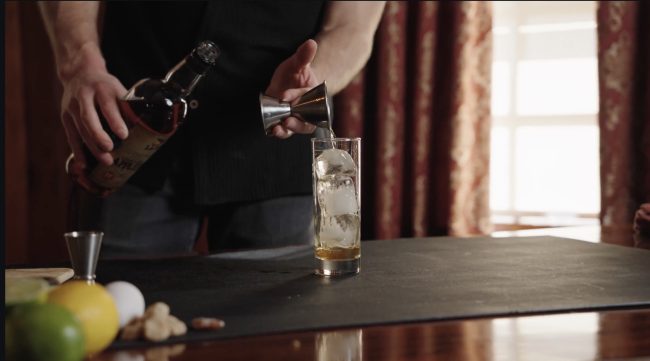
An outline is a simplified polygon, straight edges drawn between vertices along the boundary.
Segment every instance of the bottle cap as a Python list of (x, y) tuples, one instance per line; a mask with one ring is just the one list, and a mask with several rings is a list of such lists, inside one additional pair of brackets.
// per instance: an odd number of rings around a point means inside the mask
[(214, 43), (210, 41), (203, 41), (195, 48), (194, 52), (201, 61), (213, 67), (216, 63), (216, 61), (219, 56), (221, 52), (218, 46)]

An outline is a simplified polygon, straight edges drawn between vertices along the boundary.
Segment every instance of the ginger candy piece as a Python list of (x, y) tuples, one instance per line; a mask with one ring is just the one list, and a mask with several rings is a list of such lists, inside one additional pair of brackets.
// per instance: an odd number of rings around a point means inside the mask
[(143, 338), (150, 341), (162, 341), (167, 339), (171, 336), (179, 336), (187, 333), (187, 327), (185, 323), (174, 316), (170, 314), (170, 307), (166, 304), (162, 302), (157, 302), (147, 307), (143, 316), (133, 320), (123, 328), (122, 335), (122, 339), (127, 340), (134, 340), (139, 338)]
[(173, 336), (178, 336), (183, 335), (187, 333), (187, 327), (185, 323), (174, 316), (170, 315), (167, 319), (167, 322), (170, 328), (172, 337)]
[(144, 319), (149, 319), (154, 318), (163, 319), (170, 315), (170, 307), (165, 303), (161, 302), (157, 302), (146, 308), (144, 315)]
[(169, 338), (171, 334), (171, 329), (165, 319), (157, 318), (149, 318), (144, 321), (144, 336), (147, 340), (152, 341), (161, 341), (165, 340)]
[(123, 327), (120, 338), (123, 340), (131, 341), (139, 339), (143, 335), (144, 320), (141, 318), (133, 318), (128, 324)]
[(193, 319), (192, 320), (192, 327), (197, 330), (217, 330), (225, 327), (225, 323), (222, 319), (203, 317), (198, 317)]

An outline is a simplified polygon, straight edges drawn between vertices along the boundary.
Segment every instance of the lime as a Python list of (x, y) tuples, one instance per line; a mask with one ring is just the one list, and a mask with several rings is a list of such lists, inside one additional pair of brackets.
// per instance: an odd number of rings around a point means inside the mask
[(9, 278), (5, 277), (5, 308), (9, 309), (17, 305), (29, 303), (42, 303), (46, 300), (48, 292), (50, 288), (49, 284), (45, 280), (38, 278)]
[(5, 340), (6, 344), (5, 355), (8, 360), (22, 360), (39, 361), (43, 360), (54, 361), (81, 361), (84, 356), (84, 340), (81, 325), (71, 312), (58, 305), (33, 303), (15, 306), (5, 323)]
[(103, 286), (96, 284), (89, 284), (84, 281), (71, 281), (57, 287), (49, 293), (48, 302), (60, 305), (72, 312), (81, 323), (86, 345), (86, 354), (91, 355), (100, 352), (110, 344), (116, 336), (119, 329), (119, 318), (116, 306), (112, 298)]

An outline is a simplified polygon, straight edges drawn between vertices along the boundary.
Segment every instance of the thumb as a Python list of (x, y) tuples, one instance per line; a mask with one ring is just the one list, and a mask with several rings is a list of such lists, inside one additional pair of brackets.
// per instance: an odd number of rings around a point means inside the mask
[(291, 63), (294, 68), (296, 72), (299, 71), (310, 64), (314, 60), (317, 50), (318, 46), (315, 40), (309, 39), (300, 45), (296, 51), (291, 57)]

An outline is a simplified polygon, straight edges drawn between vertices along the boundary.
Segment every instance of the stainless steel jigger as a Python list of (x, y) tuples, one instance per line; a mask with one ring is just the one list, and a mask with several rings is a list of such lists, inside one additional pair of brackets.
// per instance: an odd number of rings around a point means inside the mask
[(287, 102), (282, 102), (278, 99), (260, 93), (259, 99), (264, 130), (269, 136), (273, 127), (284, 119), (290, 116), (294, 116), (301, 120), (315, 125), (319, 127), (329, 128), (332, 117), (332, 103), (327, 91), (326, 83), (324, 82), (307, 92), (300, 97), (297, 103), (293, 105)]
[(76, 232), (77, 231), (64, 234), (74, 274), (73, 280), (84, 280), (92, 284), (96, 277), (95, 272), (102, 241), (104, 233), (97, 231), (86, 231)]

